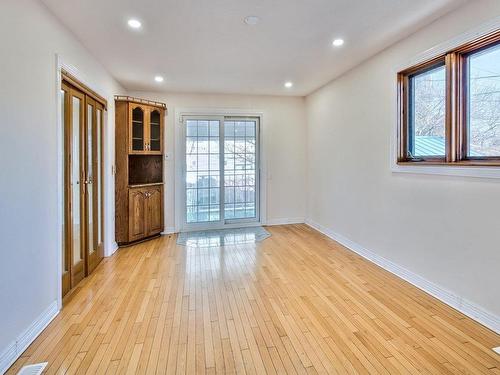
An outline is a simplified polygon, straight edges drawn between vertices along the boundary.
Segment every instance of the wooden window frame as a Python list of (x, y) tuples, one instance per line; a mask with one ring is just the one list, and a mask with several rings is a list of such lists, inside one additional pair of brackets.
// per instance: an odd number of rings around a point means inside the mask
[[(468, 75), (467, 62), (469, 56), (500, 43), (500, 30), (491, 33), (453, 49), (429, 60), (399, 72), (397, 76), (398, 118), (397, 141), (398, 148), (397, 155), (397, 165), (433, 165), (456, 166), (500, 166), (500, 157), (496, 156), (472, 157), (468, 156), (468, 141), (467, 136), (468, 132), (467, 109)], [(446, 76), (445, 99), (445, 157), (426, 156), (411, 158), (408, 153), (409, 141), (410, 77), (441, 65), (445, 66)]]

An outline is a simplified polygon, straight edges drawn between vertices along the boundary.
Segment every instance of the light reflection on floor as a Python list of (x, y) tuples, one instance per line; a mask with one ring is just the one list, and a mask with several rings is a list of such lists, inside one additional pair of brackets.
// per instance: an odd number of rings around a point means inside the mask
[(250, 227), (248, 228), (226, 229), (189, 232), (180, 233), (177, 238), (177, 244), (190, 247), (214, 247), (252, 243), (259, 242), (271, 236), (270, 233), (262, 227)]

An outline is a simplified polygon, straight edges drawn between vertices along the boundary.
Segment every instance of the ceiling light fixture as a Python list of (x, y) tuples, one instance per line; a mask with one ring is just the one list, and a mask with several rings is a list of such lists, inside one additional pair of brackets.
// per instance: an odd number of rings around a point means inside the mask
[(154, 80), (159, 83), (163, 82), (164, 80), (164, 78), (163, 77), (158, 75), (159, 76), (155, 76)]
[(344, 44), (344, 40), (342, 39), (335, 39), (332, 44), (334, 45), (332, 46), (338, 47), (342, 46)]
[(256, 25), (260, 22), (260, 18), (257, 16), (248, 16), (244, 18), (244, 22), (248, 25), (252, 25), (250, 26)]
[(127, 23), (128, 23), (128, 26), (134, 29), (138, 29), (141, 28), (142, 24), (139, 20), (135, 19), (129, 19)]
[(286, 88), (290, 88), (293, 87), (293, 83), (289, 81), (284, 84), (284, 85)]

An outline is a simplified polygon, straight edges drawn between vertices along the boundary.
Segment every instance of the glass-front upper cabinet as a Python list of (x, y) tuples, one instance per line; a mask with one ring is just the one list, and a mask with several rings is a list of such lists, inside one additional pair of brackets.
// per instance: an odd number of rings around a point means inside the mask
[(163, 122), (163, 117), (164, 111), (162, 109), (151, 106), (133, 103), (130, 103), (130, 112), (129, 110), (130, 125), (129, 150), (131, 154), (162, 154), (163, 150), (162, 144)]
[(159, 109), (152, 108), (149, 113), (149, 139), (148, 150), (155, 153), (162, 153), (161, 134), (162, 130), (161, 121), (161, 113)]
[(130, 107), (130, 151), (133, 153), (146, 151), (146, 141), (145, 132), (146, 128), (145, 123), (145, 108), (140, 105), (131, 104)]

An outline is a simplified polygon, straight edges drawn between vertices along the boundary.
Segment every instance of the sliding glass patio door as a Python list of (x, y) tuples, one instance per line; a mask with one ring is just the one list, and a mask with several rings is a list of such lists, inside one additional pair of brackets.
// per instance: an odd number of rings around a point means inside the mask
[(259, 123), (258, 118), (191, 116), (183, 119), (184, 149), (184, 220), (183, 230), (219, 228), (233, 224), (244, 224), (259, 221), (259, 184), (258, 145)]

